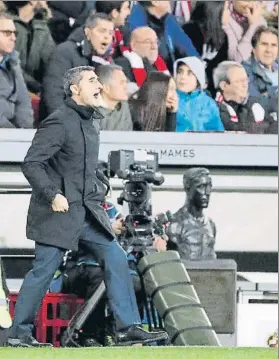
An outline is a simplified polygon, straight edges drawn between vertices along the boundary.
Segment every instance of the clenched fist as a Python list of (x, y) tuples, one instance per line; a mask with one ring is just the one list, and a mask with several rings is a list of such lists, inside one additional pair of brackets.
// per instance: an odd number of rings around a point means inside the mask
[(53, 200), (51, 205), (54, 212), (61, 212), (65, 213), (68, 212), (69, 208), (69, 205), (67, 199), (62, 195), (61, 194), (57, 194)]

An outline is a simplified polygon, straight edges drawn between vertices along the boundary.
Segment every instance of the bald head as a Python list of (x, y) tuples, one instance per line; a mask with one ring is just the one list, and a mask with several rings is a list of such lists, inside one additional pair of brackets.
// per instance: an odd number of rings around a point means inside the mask
[(141, 57), (143, 58), (147, 58), (152, 65), (156, 60), (158, 56), (158, 39), (155, 31), (148, 27), (139, 27), (132, 32), (131, 37), (130, 43), (131, 49)]
[(134, 39), (137, 40), (141, 40), (146, 37), (149, 38), (149, 37), (156, 38), (157, 40), (157, 36), (154, 30), (151, 28), (147, 26), (143, 26), (145, 27), (139, 27), (132, 31), (131, 36), (131, 43)]

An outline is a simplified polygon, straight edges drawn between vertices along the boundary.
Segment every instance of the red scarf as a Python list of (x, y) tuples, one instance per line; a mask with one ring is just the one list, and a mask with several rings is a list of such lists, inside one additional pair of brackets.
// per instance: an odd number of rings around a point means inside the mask
[[(123, 37), (121, 32), (119, 29), (115, 29), (115, 38), (113, 43), (114, 49), (118, 45), (124, 57), (125, 57), (129, 60), (136, 82), (139, 87), (141, 87), (145, 80), (147, 76), (146, 70), (145, 70), (142, 58), (137, 54), (134, 52), (130, 50), (130, 48), (124, 45)], [(166, 64), (162, 57), (158, 55), (157, 59), (156, 60), (153, 65), (154, 65), (157, 70), (164, 73), (169, 74)]]
[[(238, 115), (237, 114), (233, 107), (228, 104), (225, 100), (221, 92), (217, 92), (215, 100), (217, 103), (221, 103), (226, 106), (227, 109), (230, 116), (230, 120), (235, 123), (238, 123), (239, 121)], [(265, 111), (263, 107), (258, 103), (254, 103), (251, 108), (253, 117), (254, 117), (254, 121), (257, 123), (263, 122), (265, 118)]]
[(215, 100), (217, 103), (221, 103), (225, 105), (228, 111), (230, 116), (230, 120), (235, 123), (238, 123), (239, 121), (238, 117), (235, 111), (230, 105), (226, 103), (223, 96), (221, 92), (217, 92)]
[(192, 8), (191, 1), (187, 0), (188, 1), (183, 0), (185, 1), (177, 1), (176, 4), (174, 14), (175, 12), (175, 16), (180, 17), (182, 17), (185, 21), (186, 22), (190, 20)]

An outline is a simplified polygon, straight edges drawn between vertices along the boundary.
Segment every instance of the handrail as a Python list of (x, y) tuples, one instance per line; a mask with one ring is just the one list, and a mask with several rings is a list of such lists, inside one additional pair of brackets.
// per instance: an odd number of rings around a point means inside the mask
[[(277, 176), (258, 176), (222, 175), (212, 175), (213, 187), (213, 191), (218, 192), (267, 192), (278, 193), (278, 180)], [(0, 172), (0, 192), (11, 191), (32, 191), (29, 184), (21, 172)], [(182, 175), (174, 174), (167, 174), (165, 177), (165, 181), (163, 185), (159, 187), (153, 186), (153, 191), (183, 191), (182, 179)], [(113, 178), (111, 181), (112, 188), (116, 190), (121, 190), (123, 187), (123, 180)]]

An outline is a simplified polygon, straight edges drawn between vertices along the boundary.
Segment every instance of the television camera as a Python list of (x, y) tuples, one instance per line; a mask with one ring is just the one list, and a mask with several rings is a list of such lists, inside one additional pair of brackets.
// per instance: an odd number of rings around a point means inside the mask
[(123, 246), (127, 251), (144, 252), (152, 247), (153, 239), (156, 235), (161, 237), (164, 233), (164, 227), (170, 220), (167, 214), (160, 214), (152, 220), (152, 204), (151, 199), (152, 185), (159, 186), (163, 184), (164, 180), (164, 176), (159, 172), (158, 155), (157, 153), (143, 151), (121, 150), (110, 152), (108, 162), (108, 176), (113, 178), (116, 173), (117, 177), (124, 180), (124, 187), (123, 191), (118, 199), (118, 204), (123, 205), (125, 201), (128, 205), (129, 213), (125, 220), (125, 230), (121, 240)]

